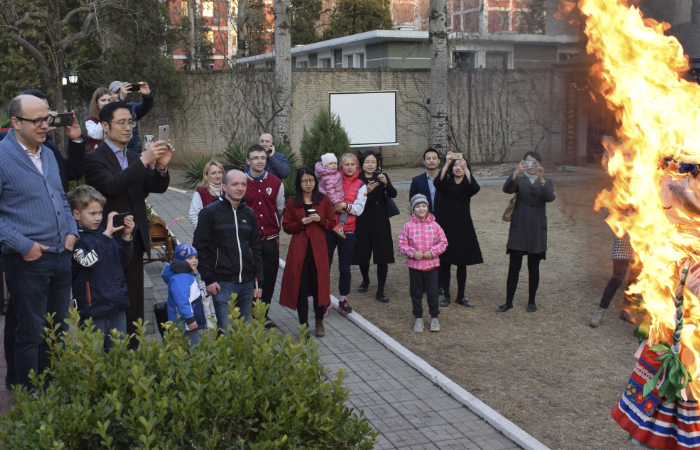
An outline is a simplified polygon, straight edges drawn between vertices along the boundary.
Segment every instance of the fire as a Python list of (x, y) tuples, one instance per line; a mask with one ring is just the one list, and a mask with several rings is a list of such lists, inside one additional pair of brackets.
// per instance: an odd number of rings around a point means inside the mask
[[(700, 205), (700, 182), (693, 175), (677, 173), (681, 163), (700, 163), (700, 87), (681, 78), (690, 66), (677, 39), (663, 35), (669, 25), (643, 18), (639, 10), (625, 0), (580, 0), (578, 6), (586, 20), (585, 31), (589, 39), (586, 49), (600, 60), (593, 68), (593, 74), (599, 81), (609, 108), (614, 109), (619, 125), (619, 144), (605, 143), (610, 157), (608, 172), (615, 178), (613, 190), (599, 193), (595, 208), (607, 207), (612, 212), (606, 220), (618, 237), (627, 233), (643, 268), (638, 282), (629, 288), (629, 292), (641, 295), (652, 320), (649, 339), (651, 345), (670, 339), (675, 327), (674, 295), (678, 286), (680, 265), (696, 250), (699, 255), (691, 257), (691, 267), (700, 262)], [(694, 380), (688, 387), (694, 398), (700, 399), (700, 342), (696, 328), (700, 323), (700, 311), (697, 295), (688, 294), (687, 288), (683, 307), (685, 326), (681, 335), (681, 358)], [(659, 162), (667, 157), (666, 163), (659, 169)]]

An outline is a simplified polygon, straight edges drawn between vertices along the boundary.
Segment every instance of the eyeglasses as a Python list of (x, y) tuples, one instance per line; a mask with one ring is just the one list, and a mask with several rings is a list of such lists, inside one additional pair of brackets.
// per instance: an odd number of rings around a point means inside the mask
[(314, 184), (314, 179), (303, 179), (305, 180), (301, 180), (301, 184), (305, 184), (309, 185)]
[(45, 123), (48, 125), (51, 117), (50, 115), (44, 118), (34, 119), (28, 119), (16, 116), (14, 117), (19, 120), (31, 122), (37, 127), (39, 127)]
[(116, 122), (111, 122), (113, 123), (120, 126), (120, 127), (125, 128), (125, 127), (134, 128), (133, 127), (135, 123), (132, 121), (118, 121)]

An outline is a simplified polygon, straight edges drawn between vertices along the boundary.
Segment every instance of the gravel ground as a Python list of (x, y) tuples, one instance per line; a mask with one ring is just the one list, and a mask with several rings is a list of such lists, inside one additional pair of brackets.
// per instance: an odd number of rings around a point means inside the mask
[[(408, 276), (404, 258), (396, 252), (396, 264), (390, 266), (386, 292), (391, 302), (383, 305), (375, 300), (376, 272), (371, 268), (372, 283), (368, 292), (361, 295), (355, 291), (361, 279), (358, 268), (353, 266), (353, 286), (349, 301), (353, 308), (385, 332), (552, 449), (626, 449), (639, 448), (626, 441), (626, 433), (611, 419), (610, 412), (618, 400), (635, 364), (633, 355), (638, 345), (632, 334), (634, 326), (617, 318), (622, 289), (612, 303), (607, 319), (599, 329), (591, 329), (588, 324), (612, 271), (610, 256), (613, 235), (599, 214), (593, 212), (593, 200), (607, 182), (604, 178), (591, 181), (556, 185), (557, 200), (548, 207), (549, 237), (548, 259), (541, 264), (541, 280), (537, 300), (539, 312), (526, 314), (527, 294), (527, 270), (524, 266), (513, 309), (501, 315), (494, 312), (504, 301), (508, 259), (504, 249), (509, 227), (500, 217), (510, 197), (497, 186), (484, 187), (472, 201), (472, 212), (485, 263), (468, 269), (467, 296), (476, 307), (472, 309), (453, 304), (441, 311), (441, 333), (413, 333), (411, 307), (407, 284)], [(408, 191), (400, 191), (397, 202), (402, 214), (391, 219), (394, 241), (408, 217)], [(331, 292), (337, 296), (337, 263), (331, 274)], [(282, 255), (286, 254), (289, 236), (282, 234)], [(453, 272), (452, 297), (456, 296), (455, 276)], [(391, 179), (408, 178), (409, 173)]]

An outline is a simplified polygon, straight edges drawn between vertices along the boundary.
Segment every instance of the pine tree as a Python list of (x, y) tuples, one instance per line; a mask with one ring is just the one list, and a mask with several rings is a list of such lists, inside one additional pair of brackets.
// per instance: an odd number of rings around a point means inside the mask
[(316, 31), (316, 22), (321, 18), (322, 4), (322, 0), (292, 0), (292, 27), (291, 31), (292, 47), (299, 45), (305, 45), (314, 43), (319, 41), (320, 37)]
[(546, 14), (546, 0), (531, 0), (529, 10), (525, 15), (527, 29), (527, 33), (532, 34), (545, 34)]
[(328, 39), (357, 34), (369, 31), (380, 30), (389, 30), (393, 29), (393, 24), (390, 7), (390, 0), (340, 0), (331, 15), (331, 23), (324, 33), (324, 39)]
[(334, 153), (340, 162), (341, 155), (350, 151), (350, 144), (348, 136), (346, 132), (343, 128), (338, 117), (330, 113), (326, 108), (322, 108), (315, 117), (310, 132), (304, 127), (300, 149), (303, 165), (313, 169), (316, 162), (321, 161), (321, 155), (328, 153)]

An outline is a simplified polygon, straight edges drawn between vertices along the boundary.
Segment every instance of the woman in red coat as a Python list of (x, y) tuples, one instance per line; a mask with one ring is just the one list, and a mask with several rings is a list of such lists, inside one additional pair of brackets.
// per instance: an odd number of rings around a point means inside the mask
[(326, 243), (325, 230), (332, 231), (336, 224), (336, 217), (330, 199), (319, 192), (318, 181), (313, 170), (308, 168), (299, 168), (297, 172), (295, 187), (296, 196), (287, 201), (284, 213), (282, 227), (285, 232), (292, 235), (283, 276), (280, 297), (280, 304), (298, 312), (299, 322), (308, 326), (308, 297), (313, 295), (313, 303), (316, 322), (316, 336), (320, 337), (325, 335), (323, 319), (330, 309), (330, 271), (328, 263), (328, 252)]

